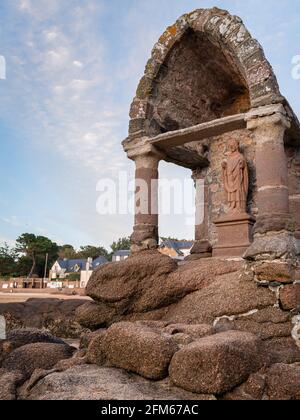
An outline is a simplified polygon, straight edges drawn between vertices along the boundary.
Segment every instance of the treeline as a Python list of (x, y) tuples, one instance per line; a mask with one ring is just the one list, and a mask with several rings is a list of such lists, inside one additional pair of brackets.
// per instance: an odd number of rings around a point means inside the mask
[(46, 255), (48, 258), (48, 270), (57, 259), (77, 259), (96, 258), (103, 255), (109, 262), (112, 258), (114, 251), (130, 248), (130, 238), (121, 238), (110, 246), (111, 252), (101, 246), (97, 247), (92, 245), (82, 246), (77, 250), (73, 246), (68, 244), (61, 246), (46, 237), (26, 233), (17, 238), (15, 247), (11, 247), (6, 244), (0, 248), (0, 277), (29, 277), (36, 276), (41, 278), (45, 275)]

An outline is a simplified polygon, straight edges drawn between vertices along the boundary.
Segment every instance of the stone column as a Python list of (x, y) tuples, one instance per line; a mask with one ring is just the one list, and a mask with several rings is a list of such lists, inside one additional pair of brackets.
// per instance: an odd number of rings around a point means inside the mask
[(197, 169), (193, 171), (192, 177), (195, 182), (196, 192), (196, 206), (195, 229), (195, 244), (191, 251), (191, 257), (188, 257), (188, 259), (195, 259), (208, 258), (212, 256), (212, 247), (209, 238), (209, 188), (206, 182), (206, 176), (207, 168), (203, 169)]
[(287, 158), (285, 153), (284, 142), (285, 134), (290, 125), (285, 109), (282, 105), (273, 105), (275, 106), (262, 107), (249, 113), (247, 117), (247, 128), (253, 132), (256, 140), (256, 166), (258, 195), (257, 199), (258, 215), (254, 231), (255, 240), (246, 253), (246, 257), (250, 259), (261, 259), (268, 256), (273, 259), (285, 257), (289, 258), (293, 256), (295, 252), (293, 236), (293, 229), (289, 206), (288, 173)]
[(163, 154), (150, 144), (142, 144), (142, 142), (140, 147), (136, 147), (128, 151), (128, 157), (135, 161), (136, 169), (135, 176), (136, 184), (135, 216), (133, 233), (131, 237), (132, 247), (132, 252), (137, 252), (149, 249), (156, 249), (159, 243), (158, 228), (158, 181), (159, 175), (158, 170), (159, 162), (164, 158)]

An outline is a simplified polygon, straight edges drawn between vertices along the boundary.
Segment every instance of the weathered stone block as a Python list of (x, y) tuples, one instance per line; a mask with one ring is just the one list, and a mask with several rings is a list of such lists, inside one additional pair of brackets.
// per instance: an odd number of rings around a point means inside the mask
[(157, 43), (156, 43), (152, 51), (152, 53), (151, 55), (153, 59), (157, 61), (162, 63), (165, 59), (168, 52), (168, 48), (164, 45), (159, 42)]
[(251, 38), (250, 34), (243, 24), (237, 22), (232, 33), (227, 37), (226, 42), (232, 49), (236, 49), (239, 45), (244, 43), (246, 40)]
[(263, 82), (267, 79), (272, 75), (272, 71), (269, 64), (265, 61), (263, 61), (258, 64), (250, 69), (247, 70), (248, 82), (251, 85), (256, 85)]
[(256, 66), (265, 62), (266, 60), (263, 50), (260, 46), (258, 49), (253, 52), (252, 53), (250, 56), (243, 57), (242, 60), (241, 60), (246, 70), (249, 70)]
[(136, 94), (137, 98), (142, 99), (147, 99), (150, 94), (151, 94), (153, 87), (153, 80), (145, 76), (140, 80), (140, 82), (138, 86)]
[(145, 74), (150, 78), (156, 78), (163, 67), (163, 64), (159, 61), (153, 58), (150, 58), (147, 63), (145, 69)]
[(285, 231), (292, 232), (294, 229), (294, 222), (290, 216), (290, 215), (286, 214), (276, 214), (262, 215), (258, 216), (254, 229), (254, 234), (264, 234), (268, 232), (276, 232)]
[(131, 105), (130, 114), (130, 118), (132, 119), (136, 119), (145, 118), (146, 116), (148, 104), (148, 102), (144, 100), (141, 100), (137, 98), (135, 98)]
[(268, 372), (266, 379), (266, 392), (270, 400), (300, 400), (300, 363), (292, 365), (278, 364), (272, 366)]
[(192, 344), (185, 347), (174, 355), (170, 367), (170, 376), (175, 385), (192, 392), (213, 394), (218, 395), (229, 391), (246, 380), (250, 374), (256, 372), (262, 367), (263, 361), (261, 350), (261, 343), (259, 339), (251, 334), (241, 332), (231, 331), (204, 338)]
[(264, 103), (260, 103), (260, 106), (271, 104), (275, 100), (274, 93), (274, 92), (279, 93), (279, 90), (277, 81), (274, 76), (269, 78), (269, 79), (261, 82), (255, 85), (251, 85), (250, 95), (252, 101), (259, 100), (257, 99), (266, 97), (265, 101)]
[(280, 290), (280, 300), (282, 308), (287, 311), (297, 309), (295, 310), (300, 310), (300, 284), (291, 284), (286, 286)]
[(261, 49), (261, 47), (258, 41), (252, 38), (249, 38), (242, 44), (238, 46), (237, 51), (237, 55), (241, 62), (243, 62), (251, 57), (252, 57), (253, 54), (258, 53)]
[(190, 25), (192, 29), (198, 32), (203, 32), (204, 30), (205, 25), (210, 16), (210, 12), (209, 10), (205, 10), (201, 9), (203, 10), (196, 11), (190, 14), (189, 17)]
[(287, 259), (295, 257), (296, 253), (295, 240), (293, 236), (289, 234), (281, 233), (272, 236), (267, 236), (255, 237), (255, 239), (244, 255), (244, 258), (248, 260), (254, 260), (258, 261), (267, 260), (272, 260), (281, 259), (283, 256)]
[(110, 364), (116, 367), (132, 372), (136, 373), (146, 378), (156, 380), (165, 378), (168, 374), (168, 368), (171, 360), (178, 347), (175, 341), (171, 337), (162, 335), (155, 330), (141, 325), (129, 323), (120, 323), (112, 326), (107, 332), (103, 344), (106, 356)]
[(146, 127), (146, 120), (143, 118), (137, 118), (135, 119), (131, 119), (129, 123), (129, 133), (130, 135), (135, 133), (138, 132), (144, 131)]
[(254, 271), (258, 281), (278, 282), (281, 283), (292, 283), (294, 280), (294, 268), (289, 263), (279, 262), (266, 262), (261, 264), (254, 267)]

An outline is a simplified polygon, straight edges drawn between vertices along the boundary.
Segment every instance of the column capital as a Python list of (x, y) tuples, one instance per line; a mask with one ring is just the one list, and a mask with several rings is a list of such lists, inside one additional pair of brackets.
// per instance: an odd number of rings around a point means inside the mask
[(192, 171), (192, 179), (195, 181), (200, 180), (205, 178), (207, 173), (208, 169), (207, 167), (203, 168), (197, 168), (193, 170)]
[(126, 152), (129, 159), (135, 161), (138, 167), (149, 167), (151, 168), (157, 166), (160, 160), (163, 160), (166, 156), (165, 154), (150, 143), (150, 138), (146, 137), (132, 140), (124, 140), (123, 145), (124, 151)]
[(257, 108), (252, 110), (246, 114), (245, 120), (247, 123), (247, 128), (252, 131), (261, 128), (271, 126), (275, 126), (277, 125), (285, 129), (289, 129), (291, 126), (291, 122), (289, 118), (283, 105), (281, 103), (276, 105), (266, 106)]

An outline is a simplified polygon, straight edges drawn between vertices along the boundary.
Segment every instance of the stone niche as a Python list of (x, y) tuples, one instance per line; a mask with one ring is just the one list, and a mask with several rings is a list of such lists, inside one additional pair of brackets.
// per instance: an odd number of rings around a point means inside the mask
[(149, 132), (151, 136), (192, 126), (226, 116), (248, 111), (250, 107), (249, 93), (244, 80), (237, 67), (226, 52), (209, 40), (208, 36), (202, 33), (197, 33), (190, 29), (185, 34), (173, 47), (160, 70), (154, 84), (151, 99), (150, 128)]
[(256, 217), (257, 213), (257, 204), (256, 202), (257, 192), (255, 162), (255, 143), (251, 132), (245, 129), (246, 130), (239, 130), (228, 133), (212, 138), (210, 144), (210, 165), (206, 174), (206, 182), (208, 187), (209, 195), (208, 232), (208, 240), (214, 247), (218, 242), (218, 236), (215, 221), (224, 216), (228, 213), (228, 205), (223, 183), (221, 166), (222, 162), (226, 156), (226, 152), (228, 141), (233, 138), (240, 140), (240, 149), (247, 161), (249, 170), (249, 191), (247, 203), (247, 213)]

